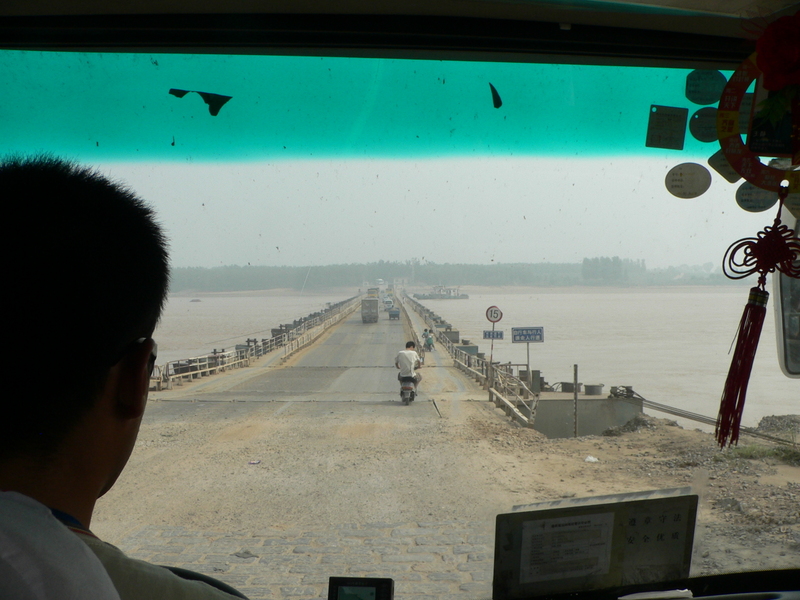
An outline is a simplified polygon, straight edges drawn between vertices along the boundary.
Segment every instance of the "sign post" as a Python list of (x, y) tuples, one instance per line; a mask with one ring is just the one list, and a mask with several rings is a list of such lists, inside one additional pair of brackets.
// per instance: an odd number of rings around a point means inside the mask
[[(486, 312), (486, 317), (492, 324), (492, 339), (490, 351), (489, 372), (489, 388), (493, 387), (494, 374), (493, 361), (493, 356), (494, 334), (495, 324), (501, 320), (503, 315), (502, 311), (496, 306), (490, 306)], [(490, 399), (491, 397), (491, 391), (490, 393)]]
[(576, 363), (574, 366), (574, 407), (574, 437), (577, 438), (578, 436), (578, 366)]
[(495, 327), (496, 323), (502, 319), (503, 314), (501, 310), (496, 306), (491, 306), (487, 309), (486, 314), (487, 319), (492, 323), (492, 340), (490, 352), (490, 364), (492, 363), (493, 357), (493, 345), (495, 337), (494, 335)]
[(544, 343), (544, 327), (521, 327), (519, 328), (512, 328), (512, 343), (526, 343), (527, 347), (527, 367), (529, 388), (533, 390), (532, 372), (530, 366), (530, 343)]

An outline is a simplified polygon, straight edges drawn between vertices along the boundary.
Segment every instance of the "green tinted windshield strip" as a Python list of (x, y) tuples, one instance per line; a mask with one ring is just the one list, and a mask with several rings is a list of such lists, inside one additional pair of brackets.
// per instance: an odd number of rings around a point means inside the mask
[[(312, 158), (509, 155), (582, 156), (664, 154), (644, 146), (650, 104), (688, 108), (690, 113), (699, 108), (684, 97), (686, 70), (633, 67), (313, 57), (87, 53), (2, 51), (0, 57), (4, 103), (0, 116), (0, 152), (52, 152), (86, 160), (243, 160)], [(709, 145), (694, 141), (687, 132), (686, 149), (710, 155)]]

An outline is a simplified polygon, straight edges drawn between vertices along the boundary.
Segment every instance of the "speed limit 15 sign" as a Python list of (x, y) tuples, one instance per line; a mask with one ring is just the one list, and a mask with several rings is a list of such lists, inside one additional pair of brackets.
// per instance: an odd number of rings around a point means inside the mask
[(503, 314), (501, 310), (496, 306), (492, 306), (487, 309), (486, 314), (487, 318), (490, 322), (495, 323), (499, 322), (502, 318)]

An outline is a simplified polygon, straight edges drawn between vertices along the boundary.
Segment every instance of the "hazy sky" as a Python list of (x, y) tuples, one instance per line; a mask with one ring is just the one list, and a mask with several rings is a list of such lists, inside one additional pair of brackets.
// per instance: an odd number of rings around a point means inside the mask
[(710, 190), (696, 199), (680, 199), (667, 192), (663, 181), (668, 170), (689, 158), (682, 153), (659, 158), (611, 157), (606, 159), (470, 158), (403, 160), (313, 160), (231, 164), (115, 163), (101, 165), (102, 171), (131, 185), (143, 197), (154, 204), (171, 240), (174, 266), (265, 265), (313, 265), (418, 259), (439, 263), (580, 262), (584, 257), (607, 256), (646, 260), (648, 267), (712, 263), (717, 269), (728, 245), (741, 237), (751, 236), (774, 219), (773, 211), (749, 214), (737, 206), (734, 196), (736, 187), (714, 173)]
[[(752, 236), (773, 220), (773, 211), (750, 215), (737, 206), (734, 195), (739, 184), (730, 184), (709, 168), (713, 179), (709, 191), (695, 199), (678, 199), (665, 189), (666, 172), (681, 163), (705, 163), (720, 147), (715, 138), (714, 98), (718, 98), (727, 75), (718, 72), (635, 67), (318, 57), (0, 51), (4, 105), (0, 124), (0, 154), (49, 152), (93, 165), (127, 183), (155, 206), (171, 238), (175, 266), (260, 265), (313, 265), (418, 259), (439, 263), (580, 262), (584, 257), (607, 256), (645, 260), (648, 266), (720, 264), (727, 247), (741, 237)], [(685, 145), (683, 151), (649, 147), (650, 125), (672, 111), (681, 112), (688, 126), (671, 133)], [(200, 93), (228, 99), (216, 114), (209, 110)], [(704, 142), (691, 131), (699, 123), (712, 136)], [(686, 91), (702, 80), (706, 100)]]

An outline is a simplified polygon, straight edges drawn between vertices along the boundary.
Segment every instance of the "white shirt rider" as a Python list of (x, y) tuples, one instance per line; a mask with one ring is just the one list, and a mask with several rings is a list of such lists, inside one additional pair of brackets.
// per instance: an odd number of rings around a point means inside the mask
[(395, 360), (395, 365), (400, 371), (398, 376), (398, 380), (404, 377), (410, 377), (415, 379), (415, 388), (421, 379), (421, 375), (415, 371), (421, 364), (420, 358), (415, 349), (415, 343), (412, 341), (408, 341), (405, 348), (406, 349), (399, 352)]

